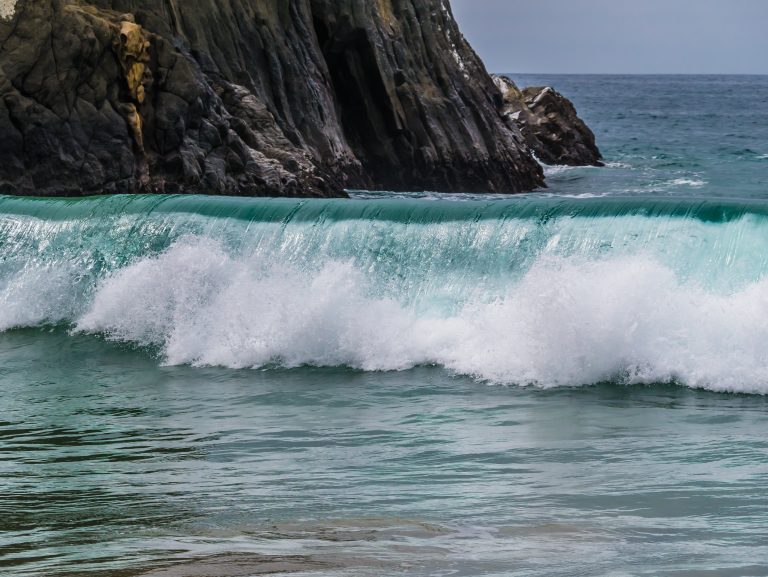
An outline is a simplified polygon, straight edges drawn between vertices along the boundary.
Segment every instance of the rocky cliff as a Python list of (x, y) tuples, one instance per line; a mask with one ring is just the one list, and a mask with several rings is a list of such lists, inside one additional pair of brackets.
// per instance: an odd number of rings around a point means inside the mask
[(513, 129), (519, 129), (527, 145), (541, 162), (551, 165), (586, 166), (603, 166), (602, 155), (596, 144), (595, 135), (579, 116), (573, 104), (564, 96), (550, 87), (529, 87), (521, 90), (507, 77), (494, 75), (493, 78), (502, 95), (502, 103), (501, 112)]
[(500, 93), (456, 26), (447, 0), (200, 0), (184, 3), (177, 0), (0, 0), (0, 193), (58, 195), (130, 192), (178, 192), (250, 195), (336, 196), (346, 188), (517, 192), (543, 185), (542, 173), (516, 131), (499, 116)]

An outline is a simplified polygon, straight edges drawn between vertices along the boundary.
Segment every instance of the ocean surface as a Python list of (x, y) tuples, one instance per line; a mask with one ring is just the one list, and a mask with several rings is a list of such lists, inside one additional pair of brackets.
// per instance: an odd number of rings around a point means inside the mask
[(768, 77), (512, 76), (521, 85), (553, 85), (571, 99), (595, 132), (606, 159), (606, 168), (547, 167), (549, 189), (513, 197), (354, 191), (352, 201), (147, 196), (52, 200), (0, 197), (0, 575), (10, 577), (241, 577), (285, 572), (299, 576), (585, 576), (745, 577), (768, 573)]

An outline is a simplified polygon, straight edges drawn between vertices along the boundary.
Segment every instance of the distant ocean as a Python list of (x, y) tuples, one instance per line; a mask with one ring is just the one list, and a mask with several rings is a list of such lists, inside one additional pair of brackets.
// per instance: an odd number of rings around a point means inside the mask
[(60, 200), (0, 197), (0, 576), (101, 577), (204, 575), (245, 576), (285, 570), (300, 576), (757, 576), (768, 575), (768, 81), (768, 77), (728, 76), (511, 76), (520, 86), (552, 85), (571, 99), (595, 133), (608, 165), (604, 168), (547, 167), (549, 189), (515, 197), (354, 191), (352, 201), (139, 196)]

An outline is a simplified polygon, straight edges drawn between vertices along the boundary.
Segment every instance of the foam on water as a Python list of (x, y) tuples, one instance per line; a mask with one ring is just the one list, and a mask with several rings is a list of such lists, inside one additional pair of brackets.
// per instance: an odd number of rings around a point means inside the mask
[(102, 281), (91, 305), (77, 323), (77, 330), (103, 333), (111, 338), (161, 347), (167, 363), (243, 367), (318, 365), (329, 366), (345, 365), (365, 370), (400, 370), (431, 363), (497, 383), (532, 384), (548, 387), (587, 384), (613, 380), (628, 383), (681, 382), (692, 386), (726, 390), (758, 392), (768, 391), (768, 366), (765, 361), (768, 329), (768, 281), (756, 282), (733, 294), (719, 295), (681, 283), (672, 270), (644, 256), (609, 258), (593, 262), (552, 257), (539, 260), (520, 281), (492, 299), (469, 300), (454, 314), (422, 311), (389, 298), (371, 297), (376, 291), (352, 262), (328, 261), (311, 274), (289, 266), (265, 264), (259, 256), (233, 258), (209, 239), (188, 238), (178, 242), (159, 257), (141, 260)]
[(538, 196), (506, 203), (380, 200), (356, 201), (309, 201), (119, 198), (62, 203), (7, 199), (0, 229), (0, 329), (56, 324), (157, 350), (165, 363), (251, 368), (273, 366), (347, 366), (365, 370), (398, 370), (432, 364), (495, 383), (557, 387), (612, 381), (626, 383), (674, 382), (720, 390), (768, 392), (766, 353), (768, 306), (768, 207), (757, 201), (725, 204), (703, 200), (615, 202), (611, 199), (561, 199)]
[(679, 178), (671, 181), (668, 183), (672, 186), (687, 186), (695, 188), (706, 186), (707, 182), (703, 180), (690, 178)]

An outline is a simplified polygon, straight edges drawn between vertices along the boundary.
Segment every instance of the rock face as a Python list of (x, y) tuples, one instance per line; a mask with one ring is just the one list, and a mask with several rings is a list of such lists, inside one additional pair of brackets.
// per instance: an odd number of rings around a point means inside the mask
[(526, 143), (542, 163), (553, 165), (586, 166), (603, 166), (601, 154), (596, 144), (595, 137), (590, 128), (578, 117), (576, 109), (568, 99), (550, 87), (541, 87), (520, 89), (508, 78), (501, 76), (493, 76), (494, 80), (503, 97), (502, 113), (511, 125), (518, 127)]
[(149, 192), (287, 196), (341, 196), (345, 188), (495, 192), (519, 192), (543, 185), (542, 172), (516, 130), (499, 115), (500, 94), (480, 61), (459, 32), (446, 0), (61, 0), (0, 0), (0, 193), (54, 195)]

